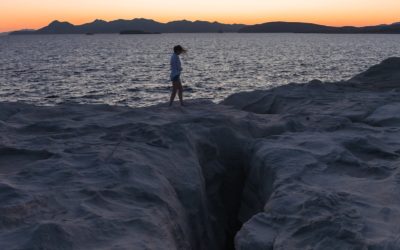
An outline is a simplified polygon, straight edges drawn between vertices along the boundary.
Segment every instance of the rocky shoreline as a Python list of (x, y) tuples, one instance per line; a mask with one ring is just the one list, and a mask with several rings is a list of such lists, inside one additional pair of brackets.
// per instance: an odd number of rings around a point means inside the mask
[(291, 84), (268, 90), (234, 94), (218, 104), (203, 100), (191, 100), (186, 108), (157, 106), (137, 109), (104, 105), (63, 104), (51, 107), (41, 107), (20, 103), (0, 103), (0, 249), (7, 249), (225, 249), (400, 249), (400, 202), (398, 195), (400, 182), (400, 58), (390, 58), (346, 82), (324, 83), (317, 80), (303, 84)]

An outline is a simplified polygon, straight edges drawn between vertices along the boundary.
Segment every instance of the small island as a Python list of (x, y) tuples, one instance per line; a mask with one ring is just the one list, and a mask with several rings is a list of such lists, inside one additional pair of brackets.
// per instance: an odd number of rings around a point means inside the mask
[(162, 34), (158, 32), (149, 32), (138, 30), (123, 30), (125, 31), (120, 31), (119, 34), (122, 35), (136, 35), (140, 34), (138, 35), (143, 34)]

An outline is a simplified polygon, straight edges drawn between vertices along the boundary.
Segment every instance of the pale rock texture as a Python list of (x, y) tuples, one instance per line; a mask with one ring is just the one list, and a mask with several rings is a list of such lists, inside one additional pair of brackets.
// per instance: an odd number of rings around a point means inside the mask
[(324, 83), (316, 80), (305, 84), (292, 84), (268, 90), (234, 94), (218, 105), (206, 100), (190, 100), (187, 107), (165, 107), (161, 105), (144, 108), (115, 107), (104, 105), (83, 105), (67, 103), (53, 107), (40, 107), (19, 103), (0, 103), (0, 249), (155, 249), (182, 249), (205, 250), (238, 249), (242, 250), (289, 249), (400, 249), (400, 58), (391, 58), (346, 82)]

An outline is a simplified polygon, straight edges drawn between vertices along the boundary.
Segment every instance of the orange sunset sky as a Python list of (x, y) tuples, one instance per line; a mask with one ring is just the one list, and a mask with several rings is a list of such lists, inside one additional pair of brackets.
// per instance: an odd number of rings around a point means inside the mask
[(131, 19), (141, 17), (163, 22), (186, 19), (193, 20), (217, 21), (227, 23), (239, 23), (252, 24), (273, 21), (292, 21), (311, 22), (321, 24), (337, 26), (352, 25), (356, 26), (373, 25), (387, 23), (400, 22), (400, 0), (229, 0), (204, 0), (198, 1), (188, 0), (54, 0), (0, 0), (0, 32), (22, 29), (26, 28), (35, 29), (45, 26), (53, 20), (67, 21), (76, 24), (80, 24), (93, 21), (95, 19), (111, 20), (120, 19)]

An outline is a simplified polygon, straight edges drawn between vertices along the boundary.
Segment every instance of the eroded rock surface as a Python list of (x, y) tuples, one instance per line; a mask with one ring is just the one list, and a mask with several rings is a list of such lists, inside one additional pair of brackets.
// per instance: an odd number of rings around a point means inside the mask
[(400, 158), (400, 58), (391, 58), (346, 82), (326, 83), (315, 81), (305, 84), (292, 84), (268, 90), (234, 94), (220, 104), (202, 100), (192, 100), (186, 108), (157, 106), (139, 109), (101, 105), (64, 104), (54, 107), (40, 107), (19, 103), (0, 103), (0, 249), (187, 249), (202, 250), (239, 249), (243, 250), (288, 249), (400, 249)]

